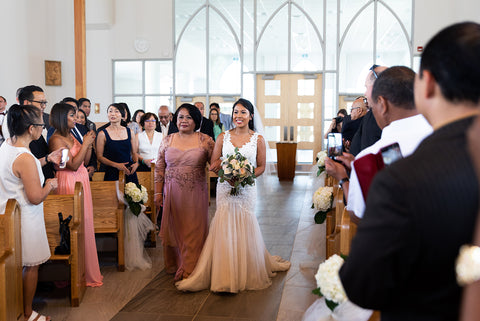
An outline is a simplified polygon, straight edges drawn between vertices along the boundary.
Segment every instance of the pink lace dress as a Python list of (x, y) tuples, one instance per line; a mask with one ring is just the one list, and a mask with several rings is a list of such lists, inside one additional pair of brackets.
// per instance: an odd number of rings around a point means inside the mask
[[(96, 287), (103, 285), (103, 277), (100, 272), (94, 231), (93, 212), (93, 208), (90, 185), (88, 172), (86, 168), (82, 163), (76, 171), (72, 171), (68, 169), (60, 170), (55, 173), (58, 180), (57, 194), (73, 194), (76, 181), (82, 182), (84, 191), (84, 221), (85, 243), (85, 264), (86, 284), (87, 286)], [(73, 156), (79, 152), (81, 145), (75, 138), (74, 140), (74, 144), (70, 151)]]
[(198, 138), (198, 147), (185, 150), (179, 149), (171, 146), (178, 134), (175, 133), (166, 137), (161, 144), (155, 171), (155, 182), (164, 180), (164, 187), (163, 214), (161, 223), (160, 236), (162, 241), (165, 267), (167, 273), (175, 274), (175, 280), (179, 280), (188, 276), (194, 269), (208, 233), (208, 195), (206, 175), (206, 164), (210, 159), (214, 144), (213, 140), (207, 135), (200, 133), (194, 133)]

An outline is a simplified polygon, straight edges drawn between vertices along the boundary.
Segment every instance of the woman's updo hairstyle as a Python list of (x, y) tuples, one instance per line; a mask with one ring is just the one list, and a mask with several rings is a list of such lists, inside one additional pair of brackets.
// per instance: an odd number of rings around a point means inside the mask
[(38, 124), (40, 120), (43, 124), (42, 113), (40, 109), (32, 105), (23, 105), (13, 104), (9, 109), (7, 115), (7, 126), (11, 137), (17, 136), (15, 137), (21, 136), (26, 133), (29, 127), (33, 124)]
[(178, 107), (177, 109), (172, 120), (175, 125), (177, 125), (177, 120), (179, 111), (182, 109), (186, 109), (194, 121), (195, 123), (195, 127), (194, 131), (197, 131), (200, 127), (202, 119), (202, 116), (198, 108), (191, 104), (185, 103)]
[(254, 115), (254, 109), (253, 105), (249, 100), (242, 98), (239, 99), (239, 100), (234, 103), (232, 110), (232, 121), (233, 119), (233, 110), (237, 104), (240, 104), (248, 110), (252, 117), (252, 119), (250, 119), (248, 125), (250, 130), (255, 130), (254, 127), (254, 123), (253, 119)]

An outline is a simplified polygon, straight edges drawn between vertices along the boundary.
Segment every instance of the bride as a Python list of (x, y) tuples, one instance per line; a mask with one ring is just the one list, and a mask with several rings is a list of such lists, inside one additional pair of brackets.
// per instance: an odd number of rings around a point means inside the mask
[[(266, 249), (257, 219), (255, 215), (256, 193), (256, 186), (248, 186), (241, 188), (238, 195), (230, 195), (231, 186), (233, 182), (218, 182), (217, 187), (217, 202), (216, 213), (211, 223), (209, 234), (206, 241), (195, 269), (189, 277), (176, 283), (177, 289), (185, 291), (198, 291), (206, 289), (216, 292), (227, 292), (236, 293), (243, 290), (257, 290), (269, 287), (272, 282), (270, 278), (275, 276), (275, 271), (285, 271), (289, 269), (290, 263), (277, 256), (271, 256)], [(253, 126), (254, 108), (250, 101), (241, 98), (233, 105), (233, 121), (236, 127), (218, 136), (212, 156), (210, 169), (215, 172), (219, 172), (221, 161), (220, 156), (226, 157), (233, 154), (236, 147), (255, 167), (255, 174), (257, 178), (265, 171), (266, 161), (266, 147), (264, 138), (255, 131)]]

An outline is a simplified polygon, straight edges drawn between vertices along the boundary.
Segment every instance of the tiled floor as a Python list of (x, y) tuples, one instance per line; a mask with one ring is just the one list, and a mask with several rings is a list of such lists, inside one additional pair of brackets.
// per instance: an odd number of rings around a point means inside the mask
[[(154, 262), (152, 270), (118, 272), (108, 257), (103, 256), (101, 260), (104, 285), (99, 288), (88, 288), (79, 308), (69, 308), (68, 288), (39, 292), (34, 304), (41, 313), (52, 316), (52, 320), (112, 320), (116, 321), (129, 320), (166, 320), (179, 321), (188, 320), (203, 321), (207, 320), (218, 321), (263, 320), (300, 321), (304, 312), (316, 298), (311, 292), (315, 285), (314, 275), (320, 262), (325, 258), (325, 226), (313, 224), (311, 205), (312, 185), (311, 178), (305, 175), (297, 175), (294, 182), (272, 180), (265, 186), (259, 187), (259, 196), (257, 200), (257, 215), (267, 248), (273, 254), (291, 260), (292, 266), (288, 272), (279, 273), (274, 279), (271, 287), (260, 291), (247, 291), (236, 294), (216, 294), (205, 290), (197, 293), (185, 293), (177, 291), (173, 283), (173, 276), (164, 274), (161, 248), (147, 249)], [(209, 213), (214, 215), (215, 205), (213, 201)]]

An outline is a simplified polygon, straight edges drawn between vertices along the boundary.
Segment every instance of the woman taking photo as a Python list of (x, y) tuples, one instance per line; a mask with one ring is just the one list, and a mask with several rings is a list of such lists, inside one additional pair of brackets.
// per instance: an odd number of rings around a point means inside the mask
[(0, 148), (0, 200), (0, 213), (4, 213), (8, 198), (15, 199), (19, 203), (21, 211), (21, 230), (23, 277), (23, 292), (24, 314), (25, 320), (34, 320), (38, 318), (42, 320), (51, 320), (32, 310), (32, 304), (37, 284), (39, 265), (47, 261), (50, 257), (50, 252), (45, 225), (43, 211), (43, 202), (50, 192), (57, 188), (57, 178), (47, 179), (43, 187), (44, 177), (42, 171), (40, 161), (35, 158), (29, 148), (29, 143), (40, 138), (44, 126), (41, 110), (31, 105), (27, 106), (12, 105), (9, 110), (7, 117), (7, 125), (11, 138), (6, 140)]
[(94, 231), (93, 212), (93, 208), (88, 171), (84, 164), (88, 164), (92, 153), (92, 149), (95, 138), (95, 134), (93, 130), (89, 131), (84, 135), (82, 144), (71, 135), (71, 130), (75, 128), (76, 114), (75, 108), (68, 104), (58, 103), (53, 106), (50, 115), (50, 123), (56, 129), (49, 141), (49, 147), (51, 151), (60, 148), (69, 150), (69, 159), (66, 163), (65, 168), (57, 168), (56, 176), (58, 180), (57, 194), (73, 194), (76, 182), (82, 182), (84, 193), (84, 217), (85, 267), (86, 285), (93, 287), (101, 286), (103, 277), (100, 272)]
[(165, 267), (166, 273), (175, 274), (175, 282), (187, 277), (194, 269), (208, 233), (208, 193), (206, 177), (206, 164), (210, 159), (214, 145), (212, 138), (205, 134), (195, 131), (200, 128), (200, 124), (202, 117), (199, 110), (191, 104), (184, 104), (177, 109), (173, 119), (180, 131), (166, 137), (161, 144), (155, 169), (155, 191), (154, 198), (157, 208), (163, 207), (163, 214), (161, 223), (160, 236), (162, 240)]
[(119, 177), (119, 171), (124, 171), (126, 178), (126, 182), (133, 182), (138, 183), (136, 172), (138, 165), (138, 161), (136, 152), (137, 146), (135, 136), (130, 129), (121, 125), (122, 118), (125, 117), (125, 110), (119, 104), (115, 103), (108, 106), (107, 113), (110, 125), (99, 132), (97, 137), (96, 148), (97, 158), (101, 163), (105, 165), (105, 181), (116, 181)]
[(152, 162), (156, 162), (160, 145), (162, 140), (163, 135), (155, 130), (158, 119), (156, 115), (150, 112), (143, 115), (140, 121), (140, 125), (145, 129), (137, 135), (138, 147), (138, 160), (140, 164), (138, 171), (150, 171), (151, 165)]

